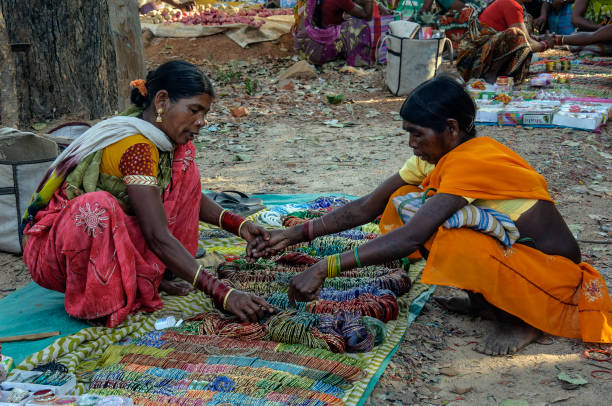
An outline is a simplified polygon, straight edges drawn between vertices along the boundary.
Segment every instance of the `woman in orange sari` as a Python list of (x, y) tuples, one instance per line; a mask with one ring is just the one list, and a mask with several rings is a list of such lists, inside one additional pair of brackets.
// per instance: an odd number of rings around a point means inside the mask
[(511, 354), (533, 341), (542, 332), (594, 342), (612, 342), (610, 319), (612, 304), (603, 279), (595, 269), (580, 261), (581, 255), (578, 245), (549, 195), (545, 179), (515, 152), (489, 137), (477, 137), (474, 125), (475, 106), (471, 98), (459, 84), (450, 78), (439, 77), (423, 84), (413, 91), (401, 108), (404, 129), (410, 133), (410, 146), (415, 153), (399, 172), (388, 179), (371, 193), (317, 219), (272, 234), (269, 241), (255, 240), (250, 244), (255, 256), (265, 255), (291, 245), (365, 224), (383, 213), (380, 228), (383, 235), (355, 249), (320, 261), (292, 279), (289, 292), (291, 302), (316, 300), (325, 278), (335, 276), (345, 270), (421, 254), (428, 260), (421, 281), (425, 283), (458, 287), (468, 292), (464, 298), (438, 299), (449, 310), (486, 315), (496, 320), (496, 327), (476, 349), (490, 355)]

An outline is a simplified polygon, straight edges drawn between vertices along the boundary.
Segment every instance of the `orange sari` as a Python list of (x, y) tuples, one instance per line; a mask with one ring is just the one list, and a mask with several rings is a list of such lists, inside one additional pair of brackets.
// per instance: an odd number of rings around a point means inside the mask
[[(518, 243), (507, 249), (491, 237), (470, 229), (445, 229), (441, 227), (425, 245), (430, 251), (421, 282), (429, 284), (451, 286), (481, 294), (493, 305), (550, 334), (572, 338), (580, 338), (586, 342), (612, 343), (612, 303), (603, 278), (595, 269), (586, 263), (576, 264), (564, 257), (545, 253)], [(551, 201), (545, 180), (515, 152), (488, 137), (481, 137), (465, 142), (444, 156), (422, 184), (422, 190), (433, 187), (439, 192), (480, 199), (504, 200), (521, 198)], [(381, 232), (385, 233), (404, 225), (390, 201), (381, 220)], [(396, 192), (392, 197), (417, 190), (416, 186), (405, 186)]]

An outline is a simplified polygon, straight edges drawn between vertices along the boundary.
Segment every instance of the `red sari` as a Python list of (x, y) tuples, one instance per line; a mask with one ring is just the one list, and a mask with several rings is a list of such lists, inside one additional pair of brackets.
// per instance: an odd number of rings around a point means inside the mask
[[(129, 314), (138, 311), (155, 311), (163, 306), (158, 290), (166, 266), (148, 247), (137, 219), (125, 213), (116, 198), (106, 191), (89, 192), (69, 201), (62, 186), (56, 191), (48, 205), (36, 214), (33, 225), (26, 226), (24, 233), (27, 238), (23, 257), (34, 281), (45, 288), (65, 293), (65, 307), (68, 315), (87, 320), (105, 319), (107, 327), (114, 327), (124, 321)], [(201, 194), (200, 174), (194, 162), (195, 147), (190, 143), (186, 145), (176, 147), (172, 167), (172, 181), (163, 193), (163, 203), (170, 231), (192, 255), (196, 253), (198, 238), (198, 222)]]

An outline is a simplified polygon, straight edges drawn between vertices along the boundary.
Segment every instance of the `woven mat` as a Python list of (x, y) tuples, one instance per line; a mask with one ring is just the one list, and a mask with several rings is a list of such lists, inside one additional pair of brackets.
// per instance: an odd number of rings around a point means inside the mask
[[(158, 379), (145, 392), (140, 385), (137, 391), (130, 391), (129, 380), (125, 382), (124, 389), (93, 389), (93, 393), (122, 394), (135, 398), (139, 404), (179, 404), (191, 397), (199, 397), (206, 404), (221, 404), (225, 402), (236, 404), (267, 404), (271, 405), (292, 404), (301, 399), (302, 404), (321, 405), (332, 400), (330, 404), (363, 405), (400, 344), (407, 329), (419, 313), (434, 288), (415, 282), (410, 291), (397, 299), (400, 309), (399, 318), (386, 323), (387, 332), (383, 343), (375, 347), (370, 352), (358, 354), (336, 354), (321, 349), (315, 357), (323, 362), (328, 361), (361, 369), (360, 379), (343, 381), (342, 385), (337, 386), (318, 380), (306, 389), (298, 378), (298, 373), (307, 363), (298, 345), (291, 345), (260, 341), (248, 342), (252, 346), (273, 344), (270, 351), (290, 354), (294, 363), (266, 364), (266, 368), (276, 369), (287, 376), (283, 381), (295, 379), (302, 384), (283, 383), (283, 390), (266, 399), (266, 391), (252, 392), (249, 397), (222, 387), (210, 391), (210, 381), (200, 390), (177, 392), (176, 381), (160, 379), (171, 370), (160, 368), (142, 367), (137, 371), (132, 369), (127, 376), (134, 380), (150, 379), (153, 373)], [(215, 310), (210, 299), (202, 293), (193, 293), (185, 297), (162, 296), (165, 308), (152, 314), (136, 314), (131, 316), (121, 325), (114, 329), (99, 327), (87, 328), (73, 335), (61, 338), (45, 349), (30, 356), (19, 365), (19, 369), (29, 369), (48, 362), (57, 361), (67, 366), (70, 371), (76, 373), (79, 381), (75, 393), (80, 394), (88, 391), (90, 383), (106, 373), (125, 369), (127, 365), (119, 363), (121, 359), (111, 359), (108, 355), (119, 352), (122, 356), (140, 356), (144, 354), (152, 354), (163, 359), (165, 352), (159, 352), (161, 332), (154, 332), (154, 321), (161, 317), (171, 315), (185, 319), (194, 315)], [(238, 238), (225, 236), (221, 230), (201, 224), (201, 246), (209, 252), (237, 255), (244, 254), (244, 242)], [(424, 267), (424, 261), (411, 266), (409, 272), (412, 281), (418, 281)], [(245, 354), (237, 353), (224, 356), (224, 363), (240, 365)], [(202, 365), (220, 363), (212, 354)], [(156, 393), (156, 399), (164, 401), (158, 403), (147, 400), (151, 393)], [(172, 369), (177, 377), (185, 376), (186, 372), (179, 369)], [(376, 225), (368, 225), (364, 231), (370, 232), (376, 229)], [(194, 350), (194, 356), (202, 356), (200, 350)], [(256, 220), (262, 213), (250, 217)], [(168, 396), (181, 394), (178, 399)], [(182, 353), (189, 353), (187, 349), (181, 348)], [(126, 343), (136, 344), (125, 347)]]

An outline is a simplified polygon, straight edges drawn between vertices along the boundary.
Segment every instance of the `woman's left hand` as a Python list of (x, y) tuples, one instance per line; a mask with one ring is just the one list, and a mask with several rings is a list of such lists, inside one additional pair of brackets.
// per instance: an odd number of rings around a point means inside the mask
[(295, 307), (297, 301), (304, 302), (315, 300), (321, 291), (322, 286), (327, 276), (327, 261), (323, 260), (313, 265), (306, 270), (292, 278), (288, 292), (288, 297), (292, 306)]

